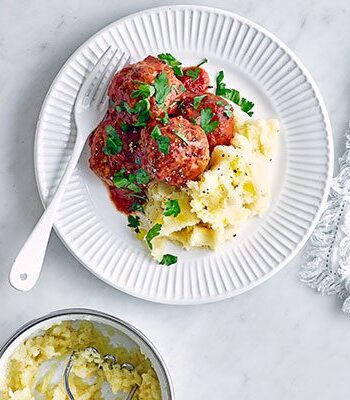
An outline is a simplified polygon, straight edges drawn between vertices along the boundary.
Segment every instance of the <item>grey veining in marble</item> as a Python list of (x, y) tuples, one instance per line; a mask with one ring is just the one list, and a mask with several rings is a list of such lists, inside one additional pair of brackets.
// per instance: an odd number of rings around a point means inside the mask
[[(1, 134), (0, 157), (0, 295), (1, 302), (0, 325), (0, 343), (24, 322), (54, 309), (75, 306), (91, 307), (112, 313), (133, 323), (146, 333), (157, 346), (167, 362), (174, 382), (177, 399), (267, 400), (329, 400), (348, 396), (348, 369), (350, 354), (349, 317), (342, 314), (335, 298), (322, 298), (300, 284), (297, 275), (301, 259), (300, 255), (277, 275), (256, 289), (238, 297), (215, 304), (185, 307), (168, 306), (149, 303), (128, 296), (109, 287), (91, 275), (69, 254), (55, 234), (51, 237), (43, 273), (37, 286), (31, 293), (19, 293), (9, 287), (7, 276), (11, 263), (42, 211), (35, 183), (33, 164), (34, 131), (41, 104), (52, 80), (70, 54), (92, 34), (118, 18), (142, 9), (175, 2), (148, 0), (132, 1), (110, 0), (0, 0), (0, 122)], [(350, 4), (348, 0), (298, 0), (292, 1), (264, 0), (226, 1), (222, 0), (184, 1), (180, 3), (204, 4), (228, 9), (256, 21), (274, 33), (295, 51), (309, 70), (318, 84), (329, 111), (334, 132), (336, 157), (341, 154), (344, 143), (343, 133), (350, 117)]]

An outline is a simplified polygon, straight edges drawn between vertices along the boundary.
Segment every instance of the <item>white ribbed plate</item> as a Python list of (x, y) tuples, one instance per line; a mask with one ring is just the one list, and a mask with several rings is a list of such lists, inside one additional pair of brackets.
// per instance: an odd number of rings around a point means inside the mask
[(72, 124), (72, 107), (78, 89), (86, 73), (109, 45), (126, 49), (132, 54), (132, 62), (142, 59), (149, 54), (156, 55), (161, 52), (171, 52), (186, 65), (196, 64), (205, 57), (209, 58), (208, 70), (213, 79), (221, 68), (225, 71), (225, 80), (229, 86), (239, 89), (245, 97), (255, 102), (255, 117), (278, 118), (281, 124), (281, 137), (278, 156), (274, 165), (273, 197), (270, 208), (263, 218), (250, 222), (238, 238), (227, 243), (217, 252), (203, 250), (185, 251), (175, 247), (170, 252), (178, 254), (179, 262), (171, 267), (160, 266), (152, 261), (147, 251), (128, 228), (126, 217), (115, 210), (102, 183), (89, 169), (87, 147), (69, 184), (60, 208), (55, 228), (62, 240), (79, 261), (101, 279), (121, 290), (144, 299), (167, 303), (184, 304), (215, 301), (241, 293), (255, 286), (274, 274), (291, 260), (302, 246), (315, 226), (328, 191), (333, 163), (333, 154), (331, 128), (325, 107), (318, 90), (309, 74), (291, 51), (270, 33), (257, 25), (235, 14), (211, 8), (190, 6), (174, 6), (148, 10), (119, 20), (95, 35), (73, 54), (57, 76), (45, 100), (38, 123), (35, 150), (35, 168), (40, 195), (45, 204), (57, 184), (71, 153), (75, 138), (75, 130)]

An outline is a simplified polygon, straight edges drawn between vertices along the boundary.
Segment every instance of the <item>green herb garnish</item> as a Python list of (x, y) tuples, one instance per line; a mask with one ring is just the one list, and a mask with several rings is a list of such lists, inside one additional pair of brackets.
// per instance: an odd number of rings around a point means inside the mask
[(155, 90), (154, 86), (146, 83), (137, 81), (136, 83), (138, 84), (138, 90), (134, 90), (136, 91), (132, 92), (131, 97), (134, 98), (141, 97), (142, 99), (146, 99), (154, 95), (155, 91)]
[(129, 127), (128, 124), (126, 124), (123, 120), (121, 123), (121, 128), (124, 133), (127, 133), (129, 131)]
[(157, 75), (154, 82), (155, 92), (155, 97), (156, 103), (160, 106), (164, 103), (166, 98), (170, 92), (171, 90), (168, 83), (168, 79), (166, 74), (164, 71)]
[(185, 143), (187, 144), (185, 145), (189, 145), (189, 142), (185, 135), (180, 132), (181, 131), (175, 130), (173, 133), (178, 137)]
[(199, 106), (204, 97), (208, 96), (205, 94), (203, 95), (195, 96), (193, 99), (193, 103), (194, 109), (198, 109)]
[(125, 100), (121, 100), (119, 105), (115, 105), (115, 107), (116, 111), (120, 112), (123, 111), (129, 113), (127, 114), (132, 114), (134, 113), (134, 109), (128, 105), (128, 104)]
[(159, 151), (164, 154), (167, 155), (169, 151), (170, 143), (170, 138), (167, 137), (162, 135), (159, 127), (156, 125), (153, 129), (151, 133), (151, 137), (157, 141)]
[(159, 236), (161, 229), (162, 225), (160, 224), (156, 224), (148, 231), (146, 236), (145, 239), (150, 249), (154, 248), (152, 246), (152, 245), (151, 241), (157, 236)]
[(166, 265), (169, 266), (176, 263), (177, 261), (177, 256), (175, 256), (170, 254), (167, 254), (163, 255), (162, 259), (159, 263), (162, 265)]
[(137, 171), (128, 175), (123, 167), (121, 170), (116, 173), (113, 178), (113, 182), (116, 187), (122, 189), (127, 189), (131, 191), (136, 193), (140, 193), (141, 189), (138, 185), (146, 184), (149, 182), (150, 178), (147, 172), (143, 168)]
[(250, 116), (254, 115), (253, 114), (253, 111), (251, 111), (254, 106), (254, 103), (244, 98), (241, 98), (240, 93), (238, 90), (226, 88), (226, 84), (223, 82), (224, 76), (224, 75), (223, 71), (220, 71), (216, 79), (216, 83), (217, 85), (216, 90), (216, 94), (224, 97), (238, 105), (242, 110)]
[(137, 233), (141, 232), (140, 231), (139, 229), (140, 223), (140, 218), (137, 216), (129, 215), (128, 218), (128, 226), (132, 228)]
[(107, 134), (106, 144), (103, 150), (104, 154), (109, 155), (113, 155), (117, 154), (121, 152), (123, 147), (123, 143), (121, 138), (117, 133), (115, 129), (112, 125), (108, 125), (104, 128)]
[(199, 77), (200, 73), (200, 69), (196, 67), (196, 68), (186, 70), (185, 75), (189, 77), (194, 81), (196, 81)]
[(231, 104), (226, 104), (224, 107), (224, 111), (223, 111), (225, 115), (229, 118), (233, 115), (233, 111), (231, 106), (229, 105)]
[(165, 209), (163, 213), (164, 216), (171, 216), (176, 217), (180, 214), (181, 210), (179, 205), (178, 200), (167, 200), (166, 204), (165, 205)]
[(181, 77), (183, 76), (182, 63), (175, 58), (174, 56), (169, 53), (163, 53), (158, 55), (158, 58), (163, 61), (167, 63), (173, 70), (175, 74), (176, 75)]
[(200, 125), (206, 134), (212, 132), (218, 127), (219, 123), (219, 121), (212, 121), (213, 116), (213, 112), (210, 108), (206, 108), (201, 110), (200, 117)]
[(138, 211), (144, 213), (144, 206), (142, 204), (135, 202), (133, 203), (132, 203), (130, 207), (130, 211)]
[(150, 179), (150, 177), (148, 173), (144, 169), (140, 169), (134, 173), (130, 174), (129, 175), (129, 181), (132, 182), (136, 182), (141, 185), (141, 184), (145, 184), (149, 183)]

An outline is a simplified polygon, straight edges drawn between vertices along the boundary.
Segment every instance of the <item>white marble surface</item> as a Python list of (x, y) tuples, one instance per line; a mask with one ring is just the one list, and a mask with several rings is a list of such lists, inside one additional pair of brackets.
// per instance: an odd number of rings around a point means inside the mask
[[(0, 118), (1, 134), (0, 159), (0, 291), (1, 304), (0, 323), (0, 343), (23, 323), (54, 309), (76, 306), (90, 307), (108, 312), (130, 321), (146, 333), (157, 346), (167, 362), (174, 382), (177, 399), (245, 399), (294, 400), (346, 398), (349, 392), (347, 380), (350, 352), (349, 317), (342, 314), (337, 299), (321, 297), (299, 283), (297, 274), (301, 259), (300, 255), (275, 277), (252, 291), (233, 299), (210, 305), (181, 307), (153, 304), (130, 297), (109, 287), (91, 275), (69, 254), (55, 234), (51, 237), (43, 273), (37, 286), (31, 293), (19, 293), (10, 288), (7, 279), (9, 268), (18, 250), (42, 212), (33, 173), (33, 147), (35, 126), (40, 106), (52, 80), (69, 55), (92, 34), (116, 19), (144, 8), (174, 3), (154, 0), (130, 1), (107, 0), (0, 0)], [(308, 68), (318, 84), (327, 104), (334, 132), (336, 157), (344, 146), (343, 134), (350, 117), (350, 73), (350, 4), (348, 0), (297, 0), (293, 1), (217, 0), (196, 1), (192, 2), (230, 9), (255, 21), (273, 32), (294, 50)]]

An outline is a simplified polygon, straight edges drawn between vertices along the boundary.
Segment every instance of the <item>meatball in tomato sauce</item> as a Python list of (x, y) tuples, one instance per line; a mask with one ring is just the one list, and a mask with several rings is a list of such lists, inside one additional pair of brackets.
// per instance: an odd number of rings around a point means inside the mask
[(183, 68), (183, 76), (179, 78), (183, 84), (186, 90), (195, 93), (201, 93), (206, 92), (209, 86), (210, 82), (209, 76), (207, 72), (202, 68), (198, 66), (189, 67)]
[(153, 124), (143, 129), (141, 133), (140, 144), (143, 168), (149, 173), (151, 177), (157, 180), (163, 181), (171, 185), (183, 185), (189, 180), (193, 180), (203, 173), (209, 162), (209, 145), (206, 135), (200, 126), (191, 123), (182, 117), (178, 116), (170, 119), (166, 125), (162, 126)]
[(144, 60), (128, 66), (124, 68), (115, 75), (109, 87), (108, 93), (109, 97), (112, 101), (112, 112), (116, 111), (116, 117), (128, 124), (136, 126), (145, 126), (148, 120), (164, 116), (165, 112), (169, 107), (184, 90), (183, 84), (177, 79), (173, 71), (167, 64), (152, 56), (148, 56)]
[(89, 162), (91, 170), (107, 184), (113, 187), (113, 178), (116, 172), (123, 168), (129, 173), (133, 172), (138, 168), (137, 163), (138, 157), (140, 132), (136, 129), (130, 129), (127, 133), (123, 131), (114, 120), (108, 119), (101, 123), (92, 134), (89, 141), (90, 149), (90, 157)]
[(211, 93), (206, 93), (199, 95), (192, 93), (185, 93), (179, 106), (177, 112), (192, 123), (200, 125), (206, 134), (209, 144), (210, 152), (218, 145), (229, 145), (234, 135), (234, 124), (233, 107), (224, 99)]

